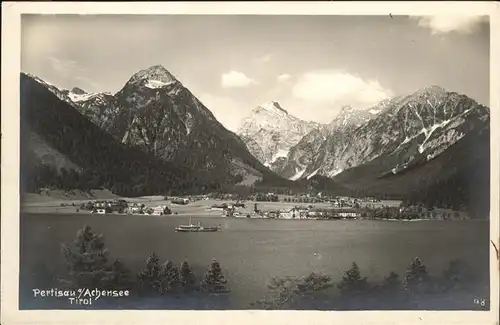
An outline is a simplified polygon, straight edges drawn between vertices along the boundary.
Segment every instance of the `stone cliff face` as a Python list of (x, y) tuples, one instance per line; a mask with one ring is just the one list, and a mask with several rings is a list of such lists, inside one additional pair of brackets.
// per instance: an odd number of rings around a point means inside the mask
[(251, 114), (242, 120), (241, 125), (237, 132), (245, 143), (250, 151), (259, 161), (273, 170), (279, 173), (281, 169), (279, 164), (282, 164), (283, 159), (287, 157), (291, 148), (297, 144), (303, 137), (311, 131), (319, 127), (318, 123), (303, 121), (290, 114), (280, 106), (279, 102), (270, 102), (259, 106), (254, 109)]

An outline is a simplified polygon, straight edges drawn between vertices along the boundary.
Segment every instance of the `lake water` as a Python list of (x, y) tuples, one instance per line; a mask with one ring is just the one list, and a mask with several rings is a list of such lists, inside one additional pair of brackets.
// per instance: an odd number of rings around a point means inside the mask
[(231, 301), (236, 308), (246, 308), (250, 302), (263, 298), (268, 293), (267, 284), (273, 276), (305, 276), (313, 271), (328, 274), (335, 280), (340, 280), (344, 271), (355, 261), (369, 281), (379, 281), (393, 270), (403, 277), (406, 268), (414, 257), (419, 256), (431, 274), (439, 274), (451, 259), (462, 258), (488, 281), (489, 237), (489, 221), (423, 221), (409, 222), (387, 221), (327, 221), (305, 220), (231, 219), (216, 217), (192, 217), (193, 224), (199, 221), (204, 225), (222, 225), (223, 230), (215, 233), (175, 233), (174, 226), (189, 223), (189, 218), (181, 216), (155, 216), (60, 214), (23, 214), (21, 218), (21, 273), (25, 272), (40, 260), (58, 271), (65, 269), (59, 247), (63, 242), (71, 243), (79, 229), (88, 224), (96, 232), (104, 234), (105, 243), (113, 257), (120, 257), (133, 272), (143, 267), (148, 254), (155, 251), (163, 262), (168, 259), (180, 264), (185, 258), (194, 266), (197, 277), (201, 277), (213, 258), (220, 262), (231, 289)]

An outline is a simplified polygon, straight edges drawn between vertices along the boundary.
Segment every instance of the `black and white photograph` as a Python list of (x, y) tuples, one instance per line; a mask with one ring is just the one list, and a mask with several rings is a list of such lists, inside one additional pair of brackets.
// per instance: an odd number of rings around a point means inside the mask
[(498, 309), (498, 290), (490, 286), (498, 283), (498, 228), (497, 192), (498, 172), (492, 170), (493, 119), (499, 104), (492, 101), (492, 21), (489, 12), (419, 15), (394, 11), (385, 12), (374, 14), (336, 14), (334, 10), (313, 14), (259, 13), (168, 13), (97, 13), (64, 12), (22, 13), (19, 18), (19, 68), (9, 86), (16, 89), (18, 132), (18, 170), (6, 171), (2, 131), (2, 176), (16, 174), (19, 184), (11, 189), (2, 186), (2, 193), (18, 191), (17, 215), (2, 216), (19, 225), (15, 246), (2, 242), (4, 250), (15, 247), (17, 300), (11, 303), (21, 311), (51, 310), (226, 311), (470, 311), (487, 313)]

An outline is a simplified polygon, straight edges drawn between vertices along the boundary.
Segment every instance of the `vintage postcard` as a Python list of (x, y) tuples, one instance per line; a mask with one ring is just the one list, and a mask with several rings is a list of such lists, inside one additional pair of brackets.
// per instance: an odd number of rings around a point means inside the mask
[(498, 324), (498, 217), (499, 61), (499, 5), (487, 3), (356, 3), (313, 2), (195, 3), (10, 3), (2, 6), (2, 324), (36, 324), (145, 323), (299, 323)]

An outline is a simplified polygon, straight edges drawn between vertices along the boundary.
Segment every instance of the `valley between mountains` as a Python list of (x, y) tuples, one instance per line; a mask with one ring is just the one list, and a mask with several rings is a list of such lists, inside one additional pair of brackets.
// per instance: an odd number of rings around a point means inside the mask
[(116, 94), (104, 93), (90, 93), (78, 88), (60, 89), (31, 74), (21, 73), (21, 185), (24, 192), (35, 192), (42, 188), (79, 189), (106, 188), (119, 195), (132, 196), (160, 194), (177, 195), (217, 191), (272, 191), (278, 193), (297, 193), (366, 196), (401, 199), (413, 203), (467, 210), (478, 216), (487, 216), (489, 207), (490, 149), (490, 109), (463, 94), (456, 93), (434, 85), (417, 90), (411, 94), (387, 99), (372, 107), (359, 109), (346, 105), (333, 120), (325, 124), (302, 120), (292, 115), (276, 101), (270, 101), (255, 108), (248, 116), (244, 116), (236, 133), (226, 129), (200, 100), (163, 66), (156, 65), (135, 73)]

